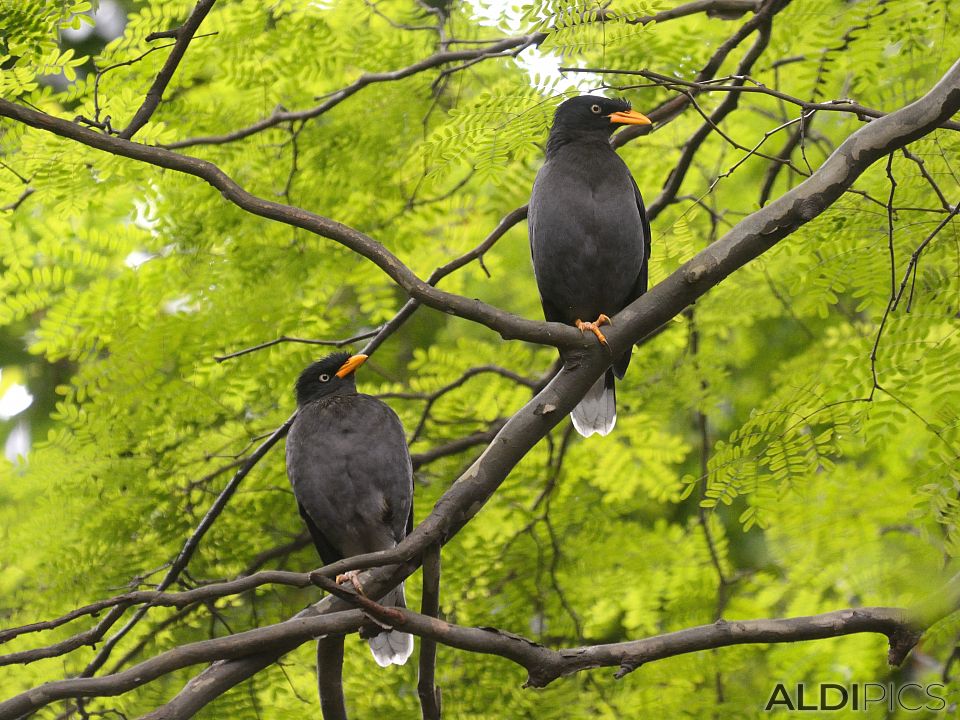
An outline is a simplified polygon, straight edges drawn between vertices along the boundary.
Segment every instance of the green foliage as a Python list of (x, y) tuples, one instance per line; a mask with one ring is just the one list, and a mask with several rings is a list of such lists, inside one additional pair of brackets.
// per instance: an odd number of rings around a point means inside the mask
[[(480, 514), (444, 548), (442, 610), (453, 622), (500, 627), (554, 647), (628, 640), (715, 621), (818, 613), (853, 606), (915, 603), (957, 569), (960, 541), (959, 230), (953, 221), (931, 240), (909, 276), (910, 257), (946, 215), (917, 162), (895, 154), (892, 277), (886, 163), (878, 163), (835, 206), (717, 287), (638, 350), (618, 393), (619, 425), (608, 439), (565, 438), (566, 421), (523, 460)], [(113, 156), (5, 120), (0, 131), (0, 345), (4, 381), (24, 377), (37, 400), (27, 413), (34, 441), (26, 461), (0, 463), (0, 616), (4, 627), (50, 618), (129, 586), (156, 582), (247, 451), (293, 412), (292, 379), (322, 349), (287, 342), (219, 364), (214, 356), (282, 336), (348, 338), (390, 319), (406, 298), (376, 267), (330, 241), (246, 214), (197, 179)], [(478, 244), (507, 212), (526, 202), (554, 107), (570, 92), (568, 79), (533, 77), (512, 58), (487, 59), (440, 80), (441, 68), (368, 87), (312, 120), (278, 125), (233, 142), (191, 145), (181, 151), (212, 161), (253, 194), (320, 213), (371, 234), (422, 277)], [(437, 32), (420, 29), (436, 18), (397, 0), (371, 4), (226, 0), (215, 4), (138, 143), (162, 144), (235, 132), (283, 108), (304, 110), (368, 73), (401, 69), (439, 50)], [(933, 680), (960, 632), (956, 614), (932, 628), (917, 659), (898, 674), (886, 667), (883, 637), (859, 636), (792, 645), (741, 646), (654, 662), (615, 682), (609, 670), (589, 671), (536, 692), (521, 689), (524, 672), (504, 660), (441, 647), (437, 674), (449, 718), (573, 718), (755, 716), (776, 683)], [(757, 81), (809, 101), (845, 98), (888, 111), (917, 98), (957, 58), (958, 5), (937, 0), (796, 0), (775, 18), (769, 47), (750, 75)], [(133, 116), (169, 51), (147, 35), (181, 25), (194, 1), (137, 3), (122, 34), (86, 63), (61, 37), (63, 28), (86, 22), (87, 2), (0, 2), (0, 96), (67, 118), (82, 116), (120, 128)], [(540, 50), (567, 63), (693, 76), (741, 22), (699, 15), (643, 26), (630, 20), (681, 4), (672, 2), (576, 3), (549, 1), (519, 7), (512, 33), (549, 32)], [(554, 350), (506, 341), (468, 322), (422, 308), (361, 370), (361, 390), (386, 394), (411, 436), (420, 425), (425, 399), (473, 367), (492, 364), (537, 381), (556, 359)], [(657, 283), (757, 206), (770, 162), (755, 155), (717, 181), (746, 154), (714, 134), (700, 148), (679, 195), (655, 220), (651, 280)], [(284, 474), (282, 449), (258, 464), (200, 546), (183, 585), (249, 573), (261, 552), (290, 543), (303, 530)], [(183, 611), (153, 609), (107, 663), (125, 666), (183, 643), (283, 620), (317, 598), (315, 592), (270, 588)], [(411, 450), (422, 453), (511, 416), (530, 396), (529, 388), (495, 372), (483, 372), (434, 401)], [(316, 714), (313, 648), (308, 644), (204, 710), (202, 718), (284, 718)], [(535, 319), (541, 317), (523, 226), (510, 231), (483, 259), (444, 279), (441, 287)], [(417, 712), (416, 664), (377, 673), (362, 642), (348, 638), (344, 687), (356, 717), (413, 717)], [(621, 150), (649, 203), (667, 178), (702, 116), (691, 109)], [(721, 129), (747, 148), (800, 111), (769, 97), (750, 93)], [(958, 133), (944, 129), (909, 146), (952, 204), (960, 201)], [(815, 168), (862, 122), (850, 114), (822, 112), (813, 119), (792, 163)], [(64, 657), (3, 669), (3, 697), (82, 669), (94, 654), (86, 647)], [(479, 448), (428, 463), (417, 474), (416, 518), (422, 519)], [(168, 700), (196, 670), (188, 668), (121, 697), (91, 702), (133, 717)], [(490, 37), (466, 5), (453, 8), (447, 33), (461, 41)], [(266, 566), (305, 570), (320, 564), (308, 546), (270, 559)], [(660, 87), (619, 88), (644, 112), (674, 95)], [(4, 644), (4, 653), (63, 639), (80, 628), (72, 626)], [(803, 179), (784, 167), (773, 184), (773, 199)], [(751, 37), (721, 66), (718, 77), (734, 71)], [(778, 153), (793, 125), (770, 138), (762, 150)], [(720, 91), (697, 97), (707, 114), (725, 97)], [(415, 608), (422, 583), (417, 574), (406, 585)], [(905, 277), (904, 298), (887, 309)]]

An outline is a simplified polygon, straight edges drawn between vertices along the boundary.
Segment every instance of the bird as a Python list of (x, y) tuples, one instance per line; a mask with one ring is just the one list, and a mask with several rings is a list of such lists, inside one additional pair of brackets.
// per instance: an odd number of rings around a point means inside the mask
[[(324, 564), (365, 553), (391, 549), (407, 536), (413, 525), (413, 470), (403, 426), (395, 412), (381, 400), (357, 391), (354, 371), (368, 359), (364, 354), (333, 353), (307, 366), (294, 384), (298, 410), (286, 440), (286, 471), (303, 519)], [(412, 635), (376, 625), (367, 639), (375, 661), (382, 667), (404, 664), (413, 652)], [(384, 606), (406, 607), (402, 583), (380, 599)], [(337, 578), (337, 583), (349, 578), (362, 593), (355, 572)]]
[[(620, 125), (649, 125), (651, 121), (623, 100), (583, 94), (566, 100), (557, 107), (546, 145), (546, 158), (535, 179), (528, 207), (528, 224), (533, 268), (546, 320), (575, 325), (583, 332), (591, 331), (602, 345), (608, 344), (600, 326), (647, 290), (651, 232), (641, 193), (628, 167), (610, 145), (610, 136)], [(616, 422), (615, 378), (622, 379), (632, 358), (629, 350), (615, 359), (570, 414), (574, 428), (585, 437), (609, 434)]]

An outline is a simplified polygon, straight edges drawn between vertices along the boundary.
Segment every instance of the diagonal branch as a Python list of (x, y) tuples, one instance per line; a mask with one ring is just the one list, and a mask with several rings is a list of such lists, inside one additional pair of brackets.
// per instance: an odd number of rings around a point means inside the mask
[(167, 59), (147, 93), (145, 99), (127, 127), (118, 134), (120, 138), (128, 140), (149, 121), (161, 101), (164, 92), (182, 60), (189, 45), (201, 23), (212, 8), (216, 0), (199, 0), (196, 6), (182, 26), (174, 30), (153, 33), (147, 37), (147, 41), (169, 37), (175, 38), (175, 43)]

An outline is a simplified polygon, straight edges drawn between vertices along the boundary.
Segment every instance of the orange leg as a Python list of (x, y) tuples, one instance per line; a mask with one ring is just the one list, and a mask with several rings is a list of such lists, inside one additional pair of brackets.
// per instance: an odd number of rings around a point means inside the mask
[(576, 320), (575, 325), (582, 333), (588, 330), (592, 332), (597, 337), (601, 344), (607, 345), (607, 341), (600, 329), (600, 326), (612, 323), (609, 317), (601, 313), (595, 322), (585, 322), (579, 319)]
[(358, 594), (365, 596), (365, 593), (359, 580), (359, 572), (354, 570), (337, 576), (335, 580), (337, 584), (340, 584), (347, 581), (351, 583)]

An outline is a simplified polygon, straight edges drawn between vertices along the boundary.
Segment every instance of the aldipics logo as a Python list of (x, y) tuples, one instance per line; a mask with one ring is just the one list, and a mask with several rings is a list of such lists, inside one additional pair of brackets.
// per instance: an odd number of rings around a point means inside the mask
[(780, 682), (774, 688), (764, 708), (765, 711), (783, 710), (788, 711), (827, 711), (848, 709), (865, 711), (876, 708), (884, 707), (891, 712), (897, 710), (938, 712), (946, 709), (945, 686), (940, 683), (927, 684), (907, 683), (900, 685), (893, 683), (854, 683), (845, 685), (834, 683), (807, 684), (799, 683), (792, 687)]

